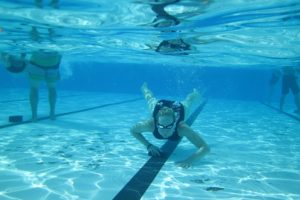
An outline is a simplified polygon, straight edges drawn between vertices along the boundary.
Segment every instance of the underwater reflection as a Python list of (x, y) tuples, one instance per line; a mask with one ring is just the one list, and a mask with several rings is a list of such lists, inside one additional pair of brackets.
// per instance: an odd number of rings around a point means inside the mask
[[(155, 0), (150, 3), (151, 9), (156, 15), (156, 16), (152, 23), (153, 23), (153, 27), (158, 28), (162, 28), (161, 32), (164, 33), (174, 33), (179, 32), (173, 29), (162, 29), (165, 28), (170, 27), (174, 27), (180, 24), (181, 23), (180, 19), (175, 16), (172, 15), (166, 11), (166, 7), (172, 5), (172, 4), (176, 4), (181, 2), (181, 0)], [(165, 54), (187, 55), (189, 54), (188, 51), (191, 50), (191, 44), (190, 44), (183, 38), (179, 36), (176, 38), (172, 39), (168, 39), (161, 41), (159, 45), (155, 48), (155, 51), (158, 52)], [(202, 2), (206, 5), (212, 1), (204, 1)]]

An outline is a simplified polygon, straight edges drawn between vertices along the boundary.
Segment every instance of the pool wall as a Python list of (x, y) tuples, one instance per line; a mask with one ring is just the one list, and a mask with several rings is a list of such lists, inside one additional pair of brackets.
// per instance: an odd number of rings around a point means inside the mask
[[(71, 90), (110, 92), (139, 93), (141, 84), (146, 81), (151, 89), (158, 95), (184, 96), (194, 88), (198, 88), (206, 91), (206, 96), (210, 98), (241, 99), (239, 100), (261, 100), (266, 96), (268, 89), (268, 82), (271, 70), (263, 69), (258, 69), (207, 67), (177, 67), (161, 65), (120, 64), (106, 64), (94, 62), (75, 62), (66, 67), (62, 66), (61, 74), (62, 78), (58, 85), (58, 89)], [(17, 88), (28, 87), (27, 79), (25, 74), (11, 74), (2, 67), (0, 69), (0, 88)], [(280, 86), (280, 82), (275, 87), (274, 101), (279, 98)]]

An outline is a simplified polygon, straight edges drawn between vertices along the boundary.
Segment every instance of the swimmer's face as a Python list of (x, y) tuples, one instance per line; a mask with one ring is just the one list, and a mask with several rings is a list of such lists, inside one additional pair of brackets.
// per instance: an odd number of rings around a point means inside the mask
[(174, 131), (175, 125), (175, 121), (173, 117), (174, 116), (168, 115), (164, 115), (166, 116), (160, 116), (157, 121), (157, 127), (158, 131), (163, 138), (167, 138), (171, 136)]

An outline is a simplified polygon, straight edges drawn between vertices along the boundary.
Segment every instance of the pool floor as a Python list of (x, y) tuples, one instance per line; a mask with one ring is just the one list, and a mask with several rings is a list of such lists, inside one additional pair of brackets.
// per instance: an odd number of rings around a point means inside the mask
[[(57, 114), (63, 114), (54, 121), (47, 119), (36, 122), (0, 128), (0, 200), (20, 199), (25, 200), (39, 199), (48, 200), (84, 200), (113, 199), (149, 158), (144, 148), (130, 135), (129, 130), (133, 124), (150, 116), (146, 108), (146, 103), (139, 95), (69, 91), (59, 91), (57, 106)], [(278, 112), (258, 102), (216, 99), (209, 99), (207, 104), (194, 123), (192, 127), (199, 132), (211, 147), (211, 153), (188, 169), (181, 169), (173, 163), (184, 158), (196, 150), (186, 139), (182, 140), (141, 199), (273, 199), (300, 199), (300, 135), (300, 123), (296, 120)], [(1, 91), (0, 110), (0, 126), (9, 124), (8, 115), (23, 115), (25, 121), (30, 119), (29, 103), (27, 99), (27, 90), (21, 90), (16, 91), (6, 90)], [(41, 90), (39, 109), (39, 116), (43, 117), (48, 115), (47, 93)], [(165, 141), (157, 141), (148, 133), (147, 138), (156, 145), (163, 145)], [(287, 105), (287, 112), (292, 109)]]

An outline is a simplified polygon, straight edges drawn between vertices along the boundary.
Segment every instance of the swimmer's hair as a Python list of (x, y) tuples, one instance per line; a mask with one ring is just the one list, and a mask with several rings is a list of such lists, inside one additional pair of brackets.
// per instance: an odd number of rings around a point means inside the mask
[(166, 116), (172, 116), (175, 120), (175, 114), (172, 108), (167, 107), (163, 107), (158, 111), (157, 116), (157, 117)]

